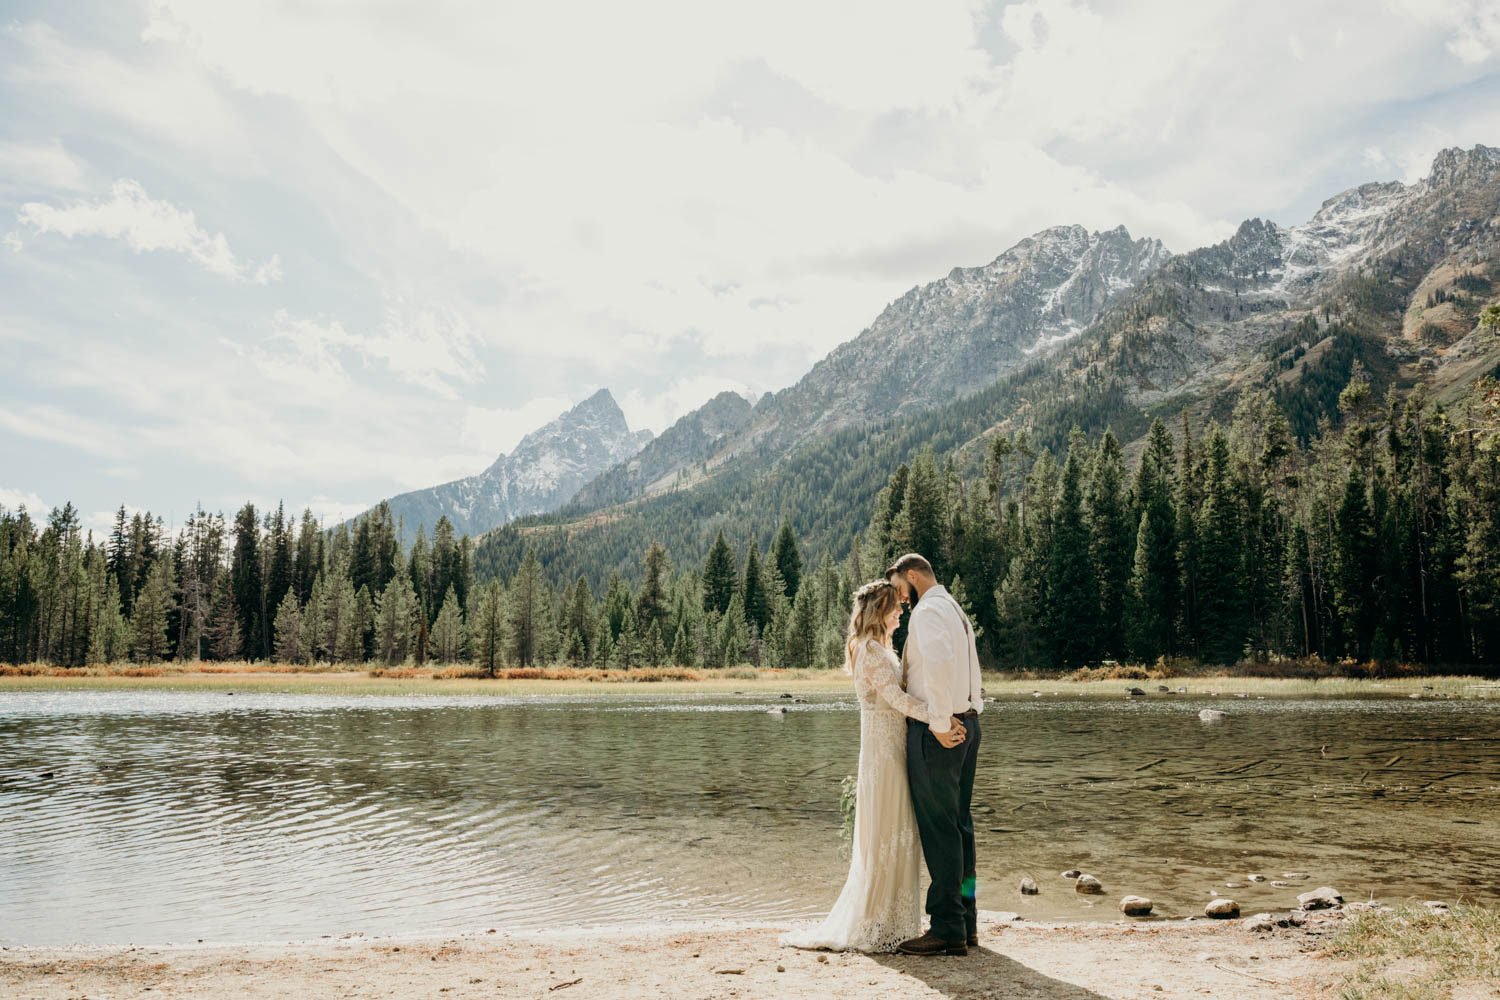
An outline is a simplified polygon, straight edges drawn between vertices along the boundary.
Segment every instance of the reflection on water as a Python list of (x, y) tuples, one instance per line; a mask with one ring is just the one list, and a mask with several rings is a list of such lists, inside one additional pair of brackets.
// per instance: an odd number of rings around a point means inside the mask
[[(282, 939), (348, 932), (382, 933), (719, 916), (779, 919), (819, 915), (835, 898), (846, 870), (837, 850), (837, 782), (856, 768), (858, 720), (853, 702), (825, 697), (771, 716), (763, 697), (395, 698), (155, 692), (0, 695), (0, 942), (29, 943)], [(1223, 887), (1248, 875), (1303, 871), (1353, 897), (1500, 900), (1500, 702), (1232, 701), (1156, 696), (1119, 702), (1032, 699), (987, 705), (976, 800), (982, 906), (1040, 918), (1115, 919), (1114, 900), (1128, 892), (1150, 895), (1165, 916), (1198, 913), (1212, 889), (1236, 897), (1247, 911), (1285, 905), (1309, 885)], [(1057, 872), (1078, 866), (1104, 880), (1106, 897), (1079, 898)], [(1227, 721), (1204, 725), (1196, 713), (1209, 704), (1230, 712)], [(1015, 892), (1022, 873), (1042, 883), (1040, 897)]]

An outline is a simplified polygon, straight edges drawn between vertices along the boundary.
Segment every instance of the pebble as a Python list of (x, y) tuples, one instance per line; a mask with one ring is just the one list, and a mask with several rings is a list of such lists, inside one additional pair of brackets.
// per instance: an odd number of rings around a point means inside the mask
[(1306, 911), (1341, 907), (1344, 899), (1337, 890), (1331, 887), (1320, 887), (1320, 888), (1298, 895), (1298, 902), (1302, 909)]
[(1030, 877), (1023, 877), (1020, 882), (1019, 889), (1022, 894), (1029, 895), (1036, 895), (1040, 893), (1039, 885)]
[(1127, 895), (1121, 899), (1119, 906), (1122, 913), (1128, 916), (1144, 916), (1150, 914), (1153, 908), (1153, 902), (1149, 898), (1133, 895)]
[(1248, 881), (1256, 883), (1265, 882), (1267, 878), (1263, 875), (1257, 874), (1251, 874), (1247, 876)]
[(1282, 878), (1289, 880), (1305, 880), (1311, 877), (1307, 873), (1297, 872), (1287, 872), (1282, 874)]
[(1170, 693), (1170, 688), (1165, 685), (1158, 685), (1157, 690), (1162, 693)]
[(1269, 884), (1274, 887), (1286, 887), (1290, 885), (1290, 883), (1284, 880), (1272, 880)]
[(1103, 883), (1092, 875), (1082, 874), (1078, 878), (1075, 884), (1075, 890), (1080, 893), (1091, 894), (1102, 894), (1104, 891)]
[(784, 965), (777, 965), (775, 970), (779, 973), (783, 973), (786, 971)]
[(819, 955), (817, 959), (819, 963), (827, 964), (828, 960), (827, 955)]
[(1234, 882), (1228, 882), (1224, 884), (1228, 888), (1241, 888), (1245, 887), (1244, 883)]
[(1061, 877), (1069, 879), (1078, 879), (1082, 873), (1076, 869), (1071, 869), (1061, 873)]
[(1306, 925), (1307, 921), (1307, 917), (1302, 911), (1294, 910), (1276, 918), (1276, 922), (1279, 927), (1300, 927)]
[(1232, 899), (1225, 897), (1216, 899), (1207, 904), (1204, 909), (1204, 914), (1209, 917), (1219, 919), (1238, 918), (1240, 911), (1238, 903)]
[(1269, 913), (1260, 913), (1244, 920), (1242, 925), (1246, 930), (1258, 932), (1268, 932), (1274, 929), (1276, 923)]

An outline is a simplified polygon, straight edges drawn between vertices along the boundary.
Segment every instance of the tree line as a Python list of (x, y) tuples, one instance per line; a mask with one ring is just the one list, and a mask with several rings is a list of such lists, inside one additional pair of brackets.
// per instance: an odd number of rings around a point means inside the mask
[(1500, 396), (1493, 379), (1482, 380), (1458, 413), (1431, 402), (1423, 388), (1378, 398), (1358, 365), (1337, 399), (1338, 424), (1325, 417), (1305, 444), (1270, 391), (1243, 392), (1228, 419), (1153, 421), (1130, 471), (1115, 433), (1073, 434), (1057, 452), (1024, 434), (992, 436), (982, 468), (972, 475), (928, 448), (895, 468), (839, 560), (827, 546), (813, 569), (786, 515), (764, 555), (753, 533), (738, 539), (719, 527), (705, 557), (678, 566), (659, 540), (644, 545), (631, 579), (616, 568), (600, 586), (580, 572), (568, 583), (529, 545), (509, 570), (476, 573), (475, 546), (444, 518), (407, 548), (386, 504), (352, 522), (324, 531), (307, 510), (298, 519), (246, 505), (231, 520), (199, 510), (170, 538), (161, 519), (120, 509), (108, 537), (95, 541), (70, 503), (36, 523), (26, 510), (0, 511), (0, 660), (63, 665), (177, 659), (408, 663), (473, 661), (486, 669), (556, 663), (627, 668), (646, 665), (830, 667), (840, 662), (850, 592), (903, 551), (922, 551), (972, 615), (985, 662), (1007, 669), (1064, 669), (1111, 659), (1150, 663), (1164, 657), (1218, 663), (1286, 657), (1483, 664), (1500, 658)]
[(983, 475), (966, 479), (928, 452), (896, 470), (880, 496), (864, 545), (875, 562), (910, 548), (926, 553), (969, 602), (987, 661), (1012, 668), (1059, 669), (1112, 660), (1151, 663), (1165, 657), (1220, 664), (1279, 657), (1482, 664), (1500, 661), (1500, 396), (1493, 379), (1480, 381), (1470, 403), (1456, 415), (1432, 403), (1423, 387), (1377, 399), (1359, 366), (1338, 397), (1339, 425), (1323, 420), (1320, 433), (1304, 447), (1269, 391), (1242, 393), (1227, 424), (1195, 425), (1184, 410), (1175, 436), (1160, 418), (1148, 430), (1132, 476), (1112, 431), (1092, 442), (1076, 432), (1062, 454), (1032, 447), (1023, 435), (993, 437)]

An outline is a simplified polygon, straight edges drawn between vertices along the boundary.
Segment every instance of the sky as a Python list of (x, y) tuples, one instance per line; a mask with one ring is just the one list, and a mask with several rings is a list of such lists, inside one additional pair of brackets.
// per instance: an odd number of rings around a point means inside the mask
[(96, 529), (122, 504), (179, 522), (197, 505), (230, 513), (246, 501), (351, 517), (382, 497), (480, 472), (528, 432), (605, 386), (633, 427), (658, 431), (725, 388), (752, 396), (787, 386), (911, 287), (992, 259), (1027, 234), (1060, 223), (1159, 237), (1176, 253), (1227, 238), (1247, 216), (1298, 224), (1337, 191), (1371, 180), (1419, 181), (1441, 147), (1500, 144), (1500, 7), (1487, 0), (1077, 2), (1073, 0), (755, 3), (276, 0), (80, 0), (66, 4), (9, 0), (0, 6), (0, 505), (40, 512), (70, 500)]

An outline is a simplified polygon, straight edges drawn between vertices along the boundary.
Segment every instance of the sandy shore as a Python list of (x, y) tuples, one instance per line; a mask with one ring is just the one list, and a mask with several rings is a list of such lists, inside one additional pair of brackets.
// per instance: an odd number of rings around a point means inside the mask
[(1296, 999), (1329, 995), (1340, 965), (1314, 955), (1331, 922), (1316, 921), (1307, 928), (1258, 933), (1243, 929), (1238, 921), (1068, 925), (1001, 922), (987, 914), (981, 925), (981, 946), (966, 957), (925, 958), (806, 952), (778, 946), (779, 926), (742, 924), (683, 924), (646, 928), (520, 933), (490, 932), (432, 939), (348, 938), (281, 944), (90, 948), (12, 948), (0, 951), (0, 995), (17, 998), (108, 998), (221, 997), (248, 998), (356, 997), (543, 998), (618, 1000), (667, 997), (720, 998), (1027, 998), (1067, 1000), (1180, 997)]

